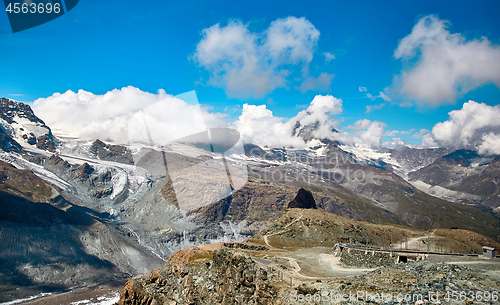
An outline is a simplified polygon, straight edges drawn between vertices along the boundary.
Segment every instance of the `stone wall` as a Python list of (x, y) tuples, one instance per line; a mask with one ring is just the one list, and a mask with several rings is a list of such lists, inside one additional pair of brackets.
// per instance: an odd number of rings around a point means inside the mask
[(393, 254), (392, 256), (390, 252), (379, 252), (368, 250), (369, 251), (348, 248), (344, 248), (340, 256), (340, 260), (343, 266), (350, 267), (377, 268), (376, 267), (392, 265), (397, 262), (397, 255)]

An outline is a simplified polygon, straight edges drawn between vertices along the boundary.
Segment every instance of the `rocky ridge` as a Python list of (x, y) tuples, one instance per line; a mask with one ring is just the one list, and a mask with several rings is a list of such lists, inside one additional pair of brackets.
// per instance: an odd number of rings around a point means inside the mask
[[(446, 297), (452, 300), (452, 291), (471, 291), (489, 294), (489, 301), (474, 300), (474, 304), (493, 304), (492, 295), (500, 293), (499, 271), (500, 259), (491, 260), (484, 264), (484, 260), (472, 259), (471, 265), (462, 265), (458, 256), (459, 262), (447, 264), (421, 254), (418, 261), (398, 262), (398, 254), (390, 255), (345, 248), (339, 257), (335, 254), (340, 248), (306, 245), (299, 241), (310, 240), (309, 232), (328, 232), (323, 226), (328, 213), (317, 210), (287, 209), (275, 224), (244, 243), (216, 244), (199, 246), (179, 251), (172, 256), (164, 267), (141, 278), (130, 280), (120, 294), (119, 305), (136, 304), (301, 304), (329, 304), (333, 302), (340, 304), (427, 304), (439, 298), (442, 303)], [(370, 224), (354, 222), (332, 214), (333, 225), (341, 226), (345, 235), (354, 227), (364, 228)], [(298, 231), (286, 238), (286, 243), (278, 243), (275, 238), (287, 236), (286, 228), (297, 227)], [(359, 265), (359, 261), (363, 261), (362, 266), (376, 269), (352, 269), (340, 266), (340, 261), (346, 265)], [(313, 215), (317, 221), (303, 227)], [(336, 263), (331, 274), (324, 273)], [(413, 229), (396, 227), (392, 230), (411, 230)], [(325, 244), (333, 245), (335, 241), (331, 240)], [(450, 304), (464, 304), (459, 300)], [(271, 235), (277, 237), (268, 240)], [(483, 270), (494, 270), (489, 273)]]
[(18, 144), (22, 142), (29, 146), (33, 146), (39, 149), (54, 152), (57, 144), (57, 142), (50, 129), (41, 119), (36, 116), (29, 105), (6, 98), (0, 98), (0, 129), (11, 138), (17, 141)]

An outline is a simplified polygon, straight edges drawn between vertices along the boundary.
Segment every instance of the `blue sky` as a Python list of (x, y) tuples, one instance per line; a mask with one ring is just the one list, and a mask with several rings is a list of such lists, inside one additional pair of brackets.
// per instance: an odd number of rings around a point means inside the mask
[[(343, 129), (361, 119), (384, 122), (386, 134), (381, 141), (390, 141), (394, 136), (386, 135), (390, 130), (413, 131), (407, 134), (393, 133), (397, 137), (412, 143), (421, 143), (422, 139), (411, 137), (421, 129), (432, 130), (435, 124), (448, 120), (450, 111), (461, 109), (464, 103), (471, 100), (491, 106), (499, 105), (500, 92), (494, 81), (498, 75), (493, 72), (476, 71), (472, 61), (470, 69), (457, 75), (457, 80), (470, 79), (469, 85), (458, 84), (468, 93), (442, 96), (416, 93), (411, 88), (403, 92), (394, 79), (418, 66), (422, 49), (416, 49), (416, 55), (407, 59), (394, 57), (399, 42), (410, 34), (421, 18), (433, 14), (438, 22), (448, 21), (445, 31), (462, 36), (459, 46), (486, 36), (489, 41), (490, 58), (497, 60), (497, 53), (500, 42), (500, 1), (355, 1), (179, 1), (175, 3), (168, 1), (82, 1), (66, 15), (35, 28), (12, 34), (6, 13), (0, 15), (0, 96), (27, 102), (50, 96), (55, 92), (76, 91), (82, 89), (99, 95), (117, 88), (133, 86), (147, 92), (155, 93), (160, 89), (174, 95), (195, 89), (200, 103), (210, 105), (212, 112), (226, 112), (229, 120), (234, 120), (241, 114), (242, 104), (259, 105), (266, 104), (274, 116), (290, 118), (309, 105), (315, 96), (328, 94), (342, 100), (343, 112), (335, 116)], [(223, 58), (215, 58), (219, 64), (205, 64), (200, 60), (201, 56), (217, 56), (199, 48), (204, 38), (203, 31), (219, 24), (219, 30), (233, 28), (246, 29), (248, 35), (255, 35), (257, 47), (262, 48), (272, 23), (292, 17), (310, 24), (320, 35), (311, 42), (312, 49), (298, 60), (272, 59), (257, 56), (261, 62), (272, 62), (263, 72), (279, 73), (289, 71), (280, 87), (254, 91), (250, 89), (241, 94), (232, 92), (223, 76), (234, 70), (234, 62), (226, 63)], [(299, 88), (309, 79), (323, 75), (327, 78), (305, 91)], [(384, 91), (391, 101), (378, 97), (373, 100), (366, 95), (377, 96)], [(421, 85), (408, 83), (419, 77), (408, 78), (407, 85), (413, 88)], [(430, 63), (431, 77), (436, 75)], [(334, 57), (327, 60), (326, 52)], [(368, 113), (367, 106), (375, 106)]]

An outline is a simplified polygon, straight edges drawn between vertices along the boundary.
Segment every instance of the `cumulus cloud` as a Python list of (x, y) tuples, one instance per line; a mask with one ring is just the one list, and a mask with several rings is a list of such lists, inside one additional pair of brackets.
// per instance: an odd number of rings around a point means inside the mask
[(325, 57), (325, 62), (328, 63), (332, 60), (336, 58), (334, 54), (332, 54), (329, 52), (324, 52), (323, 54)]
[(359, 92), (367, 92), (367, 88), (365, 87), (359, 86)]
[(320, 138), (332, 138), (334, 128), (338, 128), (338, 123), (332, 116), (342, 113), (342, 100), (336, 98), (330, 95), (323, 96), (317, 95), (305, 110), (300, 111), (297, 115), (290, 119), (274, 116), (271, 110), (267, 109), (266, 105), (252, 105), (244, 104), (242, 113), (238, 120), (229, 125), (238, 130), (242, 136), (244, 141), (248, 143), (252, 143), (263, 146), (273, 147), (292, 146), (298, 148), (307, 146), (303, 139), (294, 134), (295, 128), (299, 125), (299, 129), (307, 125), (319, 123), (318, 129), (315, 131), (314, 136)]
[(489, 132), (491, 133), (485, 134), (482, 138), (483, 142), (482, 143), (478, 148), (479, 153), (482, 154), (489, 155), (496, 154), (500, 154), (500, 135), (498, 134), (494, 134), (493, 132)]
[(419, 132), (413, 134), (412, 137), (415, 138), (422, 138), (427, 134), (429, 134), (429, 130), (425, 129), (420, 129)]
[(305, 145), (304, 141), (296, 137), (292, 137), (292, 129), (293, 127), (290, 121), (285, 121), (284, 118), (274, 116), (271, 110), (267, 109), (266, 105), (254, 105), (244, 104), (242, 112), (237, 121), (232, 124), (231, 126), (237, 129), (243, 137), (244, 142), (256, 144), (262, 146), (276, 147), (287, 146), (293, 146), (304, 147)]
[(411, 33), (400, 41), (394, 55), (396, 59), (401, 59), (406, 67), (396, 79), (394, 84), (396, 88), (410, 100), (415, 100), (420, 103), (435, 105), (455, 102), (458, 97), (484, 84), (493, 83), (500, 87), (500, 47), (491, 43), (486, 37), (468, 41), (459, 33), (451, 34), (447, 28), (450, 23), (435, 16), (430, 15), (420, 19), (413, 28)]
[[(300, 111), (290, 119), (276, 116), (264, 105), (243, 105), (241, 115), (234, 122), (227, 124), (222, 113), (210, 113), (208, 108), (201, 107), (197, 104), (188, 103), (161, 90), (154, 94), (142, 91), (134, 87), (125, 87), (99, 95), (82, 90), (76, 92), (68, 91), (62, 94), (56, 93), (49, 97), (36, 100), (33, 106), (35, 113), (47, 123), (57, 135), (67, 135), (88, 140), (100, 139), (116, 143), (148, 142), (148, 133), (155, 144), (166, 144), (172, 141), (204, 131), (209, 127), (231, 127), (237, 129), (246, 143), (253, 143), (261, 146), (276, 147), (288, 146), (302, 148), (316, 144), (312, 142), (306, 143), (299, 135), (300, 131), (307, 126), (315, 126), (312, 136), (318, 139), (338, 140), (346, 144), (360, 144), (380, 147), (380, 140), (386, 124), (376, 121), (360, 120), (345, 129), (351, 132), (339, 131), (339, 123), (334, 116), (341, 114), (343, 110), (342, 100), (329, 95), (317, 95), (306, 108)], [(149, 130), (145, 132), (144, 122)]]
[(308, 77), (309, 65), (313, 57), (320, 33), (311, 22), (304, 18), (288, 17), (273, 21), (267, 30), (261, 33), (255, 33), (248, 30), (248, 25), (236, 20), (230, 21), (225, 27), (218, 24), (202, 30), (202, 38), (196, 47), (193, 59), (202, 67), (211, 73), (210, 83), (225, 89), (229, 96), (246, 97), (250, 96), (261, 97), (277, 88), (285, 87), (289, 81), (289, 77), (294, 71), (295, 65), (302, 72), (302, 80), (306, 82), (304, 89), (317, 85), (324, 86), (332, 77), (325, 74), (313, 80)]
[(413, 145), (409, 143), (407, 143), (403, 140), (399, 139), (401, 138), (395, 137), (397, 138), (392, 138), (392, 140), (390, 141), (384, 142), (381, 144), (385, 147), (391, 148), (394, 149), (398, 149), (404, 146), (407, 147), (413, 147)]
[[(435, 142), (440, 145), (453, 148), (478, 149), (479, 153), (484, 154), (500, 154), (499, 140), (500, 138), (500, 105), (491, 106), (473, 101), (465, 102), (462, 109), (449, 112), (450, 119), (444, 122), (437, 123), (432, 130), (432, 135)], [(431, 141), (427, 137), (426, 141)]]
[(289, 119), (281, 117), (274, 116), (271, 110), (267, 109), (266, 105), (252, 105), (244, 104), (242, 113), (238, 120), (229, 125), (238, 130), (243, 137), (244, 142), (256, 144), (262, 146), (275, 147), (292, 146), (296, 148), (304, 148), (312, 143), (304, 143), (303, 139), (297, 136), (299, 130), (305, 126), (318, 124), (313, 136), (319, 139), (324, 139), (337, 140), (345, 144), (358, 144), (376, 147), (381, 147), (381, 138), (384, 132), (385, 124), (377, 121), (363, 120), (358, 120), (352, 125), (345, 128), (351, 132), (343, 131), (338, 131), (339, 127), (339, 123), (333, 116), (341, 114), (343, 110), (342, 101), (330, 95), (323, 96), (317, 95), (305, 110), (300, 111), (297, 115)]
[(155, 94), (142, 91), (137, 88), (129, 86), (121, 89), (115, 89), (102, 95), (98, 95), (82, 90), (77, 92), (69, 91), (62, 94), (56, 93), (49, 97), (37, 99), (33, 105), (34, 112), (41, 118), (57, 133), (62, 133), (84, 139), (92, 140), (99, 139), (111, 141), (117, 143), (129, 143), (129, 124), (132, 117), (145, 109), (153, 107), (155, 111), (153, 116), (147, 119), (152, 133), (161, 134), (163, 143), (170, 141), (195, 133), (206, 130), (207, 125), (211, 127), (220, 127), (224, 125), (221, 114), (211, 113), (197, 105), (191, 105), (160, 90)]
[(354, 144), (370, 146), (376, 148), (380, 148), (382, 143), (381, 139), (384, 134), (384, 129), (388, 126), (384, 123), (379, 121), (371, 121), (367, 119), (361, 119), (352, 124), (345, 129), (351, 130), (351, 133), (343, 132), (336, 134), (335, 138), (341, 142), (348, 144)]
[(422, 146), (425, 148), (432, 148), (439, 147), (438, 143), (434, 140), (431, 133), (426, 133), (422, 138)]

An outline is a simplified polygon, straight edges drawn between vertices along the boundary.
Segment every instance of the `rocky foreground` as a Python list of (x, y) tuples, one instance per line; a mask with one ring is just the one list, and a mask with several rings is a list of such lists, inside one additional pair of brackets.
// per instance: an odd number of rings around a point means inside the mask
[[(333, 232), (347, 234), (357, 232), (360, 236), (369, 232), (374, 245), (381, 241), (382, 235), (387, 234), (399, 237), (425, 235), (430, 232), (422, 232), (399, 226), (379, 225), (353, 221), (321, 210), (293, 208), (285, 210), (279, 219), (270, 227), (244, 243), (223, 243), (199, 246), (179, 251), (172, 256), (164, 267), (146, 276), (128, 281), (120, 296), (119, 305), (132, 304), (145, 304), (149, 305), (170, 304), (353, 304), (434, 304), (438, 301), (460, 304), (499, 304), (500, 284), (500, 259), (487, 260), (480, 257), (432, 255), (421, 254), (412, 256), (396, 251), (379, 252), (372, 250), (337, 247)], [(467, 247), (467, 241), (455, 240), (456, 244)], [(434, 240), (447, 240), (451, 237), (433, 236)], [(409, 259), (407, 263), (400, 262), (403, 255)], [(493, 241), (486, 239), (493, 246), (499, 247)]]

